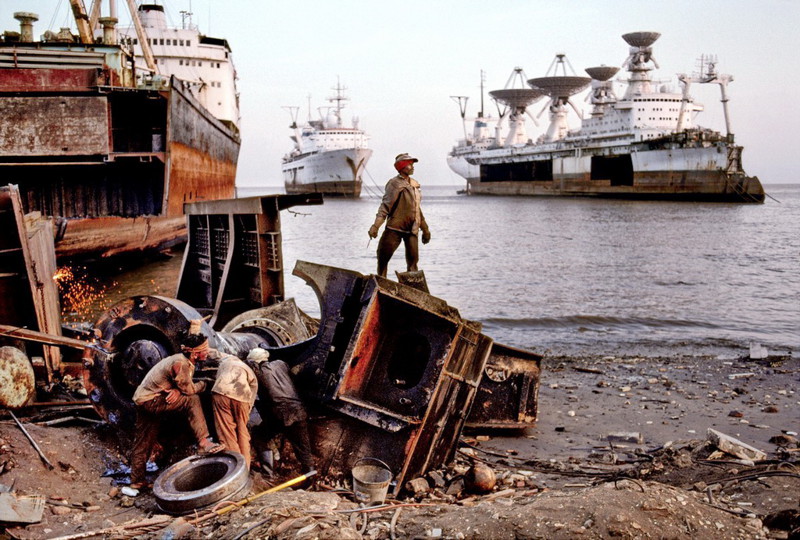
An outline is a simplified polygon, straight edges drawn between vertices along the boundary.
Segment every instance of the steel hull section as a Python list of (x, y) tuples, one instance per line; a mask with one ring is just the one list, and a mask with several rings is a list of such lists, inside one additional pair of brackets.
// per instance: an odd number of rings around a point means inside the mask
[(212, 116), (190, 93), (183, 83), (173, 77), (170, 85), (169, 104), (167, 123), (168, 134), (167, 143), (167, 171), (164, 207), (168, 216), (183, 215), (183, 204), (190, 202), (235, 198), (235, 176), (241, 142), (238, 133)]
[[(9, 84), (0, 84), (0, 107), (9, 113), (0, 124), (0, 173), (4, 182), (18, 184), (25, 211), (55, 217), (57, 257), (100, 257), (160, 248), (184, 241), (186, 237), (183, 206), (186, 202), (231, 198), (235, 195), (235, 178), (240, 142), (238, 133), (214, 118), (193, 99), (180, 81), (173, 79), (169, 91), (106, 88), (101, 91), (95, 86), (77, 85), (70, 91), (63, 88), (77, 77), (69, 70), (40, 70), (41, 77), (27, 89), (23, 85), (29, 78), (20, 78), (12, 68), (0, 71), (0, 83), (14, 81), (13, 93), (3, 91)], [(58, 81), (52, 87), (40, 85), (40, 81)]]
[[(728, 154), (732, 148), (720, 147), (698, 148), (682, 148), (640, 151), (612, 156), (629, 160), (629, 172), (604, 175), (592, 171), (592, 155), (588, 155), (548, 158), (547, 154), (536, 156), (515, 155), (488, 157), (477, 154), (448, 158), (448, 163), (455, 172), (466, 171), (470, 194), (489, 195), (575, 197), (594, 197), (632, 199), (762, 203), (766, 195), (758, 177), (749, 177), (739, 170), (729, 173), (730, 165)], [(492, 176), (492, 166), (522, 163), (541, 163), (548, 161), (552, 162), (552, 178), (539, 180), (498, 180)]]
[(326, 195), (358, 198), (361, 192), (363, 173), (372, 154), (372, 149), (362, 148), (358, 149), (348, 149), (332, 150), (293, 159), (284, 162), (282, 167), (284, 176), (286, 194), (319, 193)]
[(164, 249), (183, 242), (186, 236), (186, 224), (184, 216), (173, 217), (159, 216), (143, 216), (131, 218), (110, 216), (87, 219), (69, 220), (64, 237), (56, 244), (58, 257), (65, 259), (96, 257), (110, 257), (133, 252)]

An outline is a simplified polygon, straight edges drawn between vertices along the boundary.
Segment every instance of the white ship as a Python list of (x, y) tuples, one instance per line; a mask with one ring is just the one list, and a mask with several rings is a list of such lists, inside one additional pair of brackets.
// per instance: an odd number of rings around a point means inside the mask
[[(492, 135), (482, 110), (475, 121), (473, 133), (464, 135), (447, 157), (449, 168), (467, 180), (467, 192), (473, 194), (548, 196), (584, 196), (616, 198), (743, 202), (764, 202), (765, 194), (758, 177), (748, 177), (741, 166), (742, 147), (735, 145), (727, 108), (727, 84), (734, 78), (717, 72), (715, 59), (701, 57), (698, 73), (678, 76), (683, 91), (676, 92), (651, 80), (650, 71), (657, 66), (650, 46), (661, 36), (655, 32), (635, 32), (621, 36), (631, 46), (624, 66), (630, 74), (625, 91), (618, 94), (613, 79), (619, 68), (604, 66), (585, 69), (589, 77), (580, 77), (566, 73), (568, 63), (564, 55), (557, 55), (546, 76), (526, 80), (521, 69), (516, 68), (504, 89), (489, 93), (503, 108)], [(726, 127), (726, 134), (696, 125), (695, 118), (704, 108), (690, 94), (691, 83), (711, 83), (719, 85)], [(571, 131), (566, 118), (570, 107), (582, 116), (569, 98), (591, 86), (591, 115), (581, 119), (581, 129)], [(534, 141), (527, 136), (526, 117), (536, 122), (529, 109), (532, 104), (545, 98), (550, 120), (547, 130)], [(464, 122), (466, 97), (457, 96)], [(508, 123), (506, 135), (502, 133), (505, 119)]]
[(281, 159), (286, 194), (311, 193), (321, 193), (325, 195), (358, 198), (361, 192), (363, 175), (373, 151), (368, 147), (369, 136), (358, 127), (358, 118), (353, 118), (352, 127), (345, 127), (342, 120), (342, 110), (347, 99), (343, 93), (345, 89), (337, 83), (334, 96), (328, 99), (333, 105), (324, 116), (320, 110), (320, 119), (316, 120), (309, 119), (306, 125), (298, 126), (296, 117), (299, 107), (286, 107), (292, 115), (292, 123), (290, 127), (294, 131), (291, 137), (295, 147)]
[[(192, 13), (181, 11), (181, 27), (170, 27), (167, 23), (163, 5), (145, 3), (138, 7), (138, 21), (141, 25), (143, 32), (138, 33), (135, 26), (117, 27), (120, 43), (127, 46), (133, 51), (140, 78), (167, 79), (173, 75), (187, 86), (196, 100), (216, 118), (238, 133), (240, 123), (239, 98), (236, 83), (237, 77), (230, 47), (226, 39), (207, 36), (200, 33), (196, 25), (192, 24)], [(140, 33), (147, 34), (148, 47), (143, 48), (138, 37)]]

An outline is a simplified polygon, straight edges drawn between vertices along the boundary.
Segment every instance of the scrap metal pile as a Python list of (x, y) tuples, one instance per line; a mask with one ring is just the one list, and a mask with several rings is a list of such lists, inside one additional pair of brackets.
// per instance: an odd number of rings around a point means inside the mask
[(394, 494), (409, 480), (447, 463), (454, 454), (464, 426), (519, 428), (529, 426), (537, 419), (540, 355), (494, 343), (477, 322), (466, 320), (449, 303), (426, 292), (425, 284), (412, 286), (375, 276), (298, 260), (293, 272), (314, 289), (320, 302), (320, 320), (313, 320), (284, 297), (279, 211), (297, 204), (321, 204), (319, 196), (277, 196), (187, 204), (189, 236), (176, 298), (137, 296), (118, 303), (101, 316), (94, 328), (95, 341), (84, 360), (85, 385), (91, 401), (102, 417), (124, 431), (133, 428), (134, 412), (131, 395), (151, 366), (179, 350), (179, 343), (191, 320), (205, 318), (203, 330), (213, 348), (242, 357), (259, 344), (290, 365), (299, 389), (311, 413), (314, 444), (320, 474), (337, 477), (345, 476), (360, 458), (367, 456), (385, 461), (394, 473)]

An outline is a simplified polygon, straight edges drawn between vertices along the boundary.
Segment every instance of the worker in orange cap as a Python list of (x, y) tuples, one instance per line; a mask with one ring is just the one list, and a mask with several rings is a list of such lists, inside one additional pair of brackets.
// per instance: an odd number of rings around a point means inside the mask
[(414, 164), (419, 160), (406, 153), (396, 156), (394, 166), (399, 174), (390, 179), (386, 185), (384, 194), (374, 222), (368, 232), (370, 238), (376, 238), (381, 225), (386, 221), (386, 226), (378, 245), (377, 254), (377, 274), (386, 278), (389, 261), (402, 241), (405, 246), (405, 254), (408, 271), (416, 271), (419, 258), (418, 233), (422, 230), (422, 243), (427, 244), (430, 240), (430, 232), (421, 209), (421, 197), (420, 184), (410, 176), (414, 173)]

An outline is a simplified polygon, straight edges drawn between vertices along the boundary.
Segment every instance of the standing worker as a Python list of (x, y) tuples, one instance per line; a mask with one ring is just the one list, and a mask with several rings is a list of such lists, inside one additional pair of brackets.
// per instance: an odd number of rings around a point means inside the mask
[(381, 225), (386, 221), (386, 227), (379, 242), (377, 252), (377, 274), (386, 278), (389, 261), (402, 241), (405, 246), (405, 255), (408, 271), (418, 271), (417, 264), (419, 259), (418, 232), (422, 229), (422, 243), (427, 244), (430, 240), (430, 232), (421, 209), (421, 199), (420, 184), (410, 176), (414, 171), (414, 164), (419, 160), (405, 153), (396, 156), (394, 166), (399, 174), (387, 182), (384, 195), (373, 224), (368, 231), (370, 238), (376, 238)]
[(224, 446), (214, 443), (209, 437), (209, 432), (202, 409), (199, 394), (207, 388), (205, 381), (194, 383), (193, 378), (196, 364), (205, 360), (209, 352), (207, 337), (198, 333), (190, 333), (182, 342), (181, 351), (161, 360), (152, 367), (136, 390), (133, 397), (136, 411), (136, 431), (130, 460), (131, 474), (131, 488), (138, 489), (151, 486), (145, 480), (147, 458), (156, 442), (161, 419), (165, 412), (179, 411), (186, 416), (197, 441), (201, 453), (213, 453), (224, 450)]
[(249, 470), (251, 460), (250, 435), (247, 424), (258, 390), (258, 384), (255, 374), (251, 368), (235, 355), (224, 355), (219, 364), (215, 381), (212, 391), (212, 402), (215, 428), (220, 441), (228, 449), (242, 454)]

